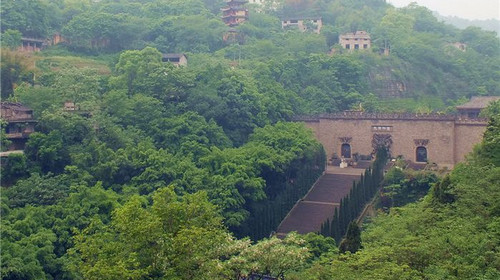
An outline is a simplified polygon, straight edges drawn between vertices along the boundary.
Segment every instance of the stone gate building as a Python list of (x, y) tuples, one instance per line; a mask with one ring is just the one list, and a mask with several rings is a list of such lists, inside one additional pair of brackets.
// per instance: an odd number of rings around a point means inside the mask
[(379, 146), (388, 147), (391, 157), (401, 156), (405, 159), (420, 163), (435, 163), (442, 167), (450, 168), (464, 159), (467, 154), (472, 151), (474, 145), (480, 142), (487, 125), (487, 120), (479, 118), (463, 118), (459, 116), (431, 114), (369, 113), (349, 111), (335, 114), (325, 114), (314, 117), (302, 117), (295, 120), (305, 122), (307, 127), (312, 129), (317, 139), (323, 144), (328, 158), (342, 158), (351, 159), (355, 156), (364, 157), (370, 157)]

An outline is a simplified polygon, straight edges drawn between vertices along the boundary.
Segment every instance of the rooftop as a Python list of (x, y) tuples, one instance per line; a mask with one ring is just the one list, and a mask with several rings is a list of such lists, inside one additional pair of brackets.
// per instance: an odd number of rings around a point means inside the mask
[(1, 108), (0, 113), (0, 117), (10, 123), (19, 122), (36, 122), (33, 119), (33, 110), (25, 106), (20, 103), (8, 102), (1, 102), (0, 105)]
[(225, 2), (229, 4), (230, 3), (237, 3), (244, 4), (248, 2), (249, 1), (243, 0), (225, 0)]
[(22, 36), (21, 41), (26, 42), (44, 43), (47, 40), (37, 38), (23, 37)]
[(282, 18), (282, 21), (295, 20), (320, 20), (323, 18), (319, 17), (288, 17), (286, 18)]
[(168, 58), (166, 59), (175, 58), (182, 58), (180, 57), (184, 56), (188, 57), (185, 54), (181, 53), (166, 53), (168, 54), (164, 54), (163, 53), (162, 58)]
[(340, 35), (340, 37), (345, 38), (370, 38), (370, 34), (365, 31), (357, 31), (353, 33), (347, 33)]
[(25, 106), (20, 103), (10, 102), (1, 102), (0, 104), (1, 108), (1, 112), (4, 113), (6, 109), (7, 110), (23, 111), (26, 112), (32, 111), (33, 110)]
[(500, 100), (500, 96), (473, 96), (470, 101), (464, 104), (455, 107), (458, 109), (483, 109), (487, 107), (491, 103), (495, 101)]

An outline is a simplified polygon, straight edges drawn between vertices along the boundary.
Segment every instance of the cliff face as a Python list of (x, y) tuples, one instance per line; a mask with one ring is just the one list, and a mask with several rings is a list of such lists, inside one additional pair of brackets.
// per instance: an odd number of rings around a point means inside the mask
[(410, 63), (394, 57), (385, 58), (381, 58), (376, 61), (371, 61), (365, 60), (366, 77), (366, 81), (369, 91), (381, 98), (416, 98), (424, 96), (438, 97), (444, 100), (449, 99), (453, 100), (462, 97), (469, 97), (476, 89), (470, 84), (466, 80), (462, 80), (457, 74), (452, 72), (448, 69), (429, 66), (424, 66)]
[(388, 67), (382, 67), (369, 71), (368, 76), (369, 86), (373, 93), (382, 98), (387, 98), (402, 97), (407, 96), (408, 92), (408, 83), (409, 82), (395, 76), (392, 69)]

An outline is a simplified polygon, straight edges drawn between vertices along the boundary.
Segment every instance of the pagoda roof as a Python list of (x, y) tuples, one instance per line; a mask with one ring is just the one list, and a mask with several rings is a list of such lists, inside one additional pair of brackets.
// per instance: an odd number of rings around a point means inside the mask
[(230, 14), (228, 15), (223, 15), (221, 18), (225, 19), (230, 18), (247, 18), (247, 16), (245, 15), (238, 15)]
[(249, 10), (242, 7), (234, 8), (236, 7), (227, 7), (225, 8), (221, 8), (221, 11), (224, 11), (222, 12), (227, 11), (247, 11)]

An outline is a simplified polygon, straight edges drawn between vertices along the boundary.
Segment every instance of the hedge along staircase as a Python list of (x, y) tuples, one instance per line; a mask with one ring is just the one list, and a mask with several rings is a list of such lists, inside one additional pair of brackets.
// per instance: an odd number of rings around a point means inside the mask
[(319, 232), (323, 223), (332, 216), (336, 208), (340, 206), (340, 200), (346, 196), (350, 191), (354, 181), (359, 181), (366, 168), (370, 165), (370, 162), (360, 162), (356, 168), (342, 168), (329, 166), (325, 172), (316, 182), (305, 196), (305, 197), (297, 202), (292, 209), (279, 225), (277, 231), (277, 236), (283, 236), (292, 231), (296, 231), (301, 234), (312, 232)]

